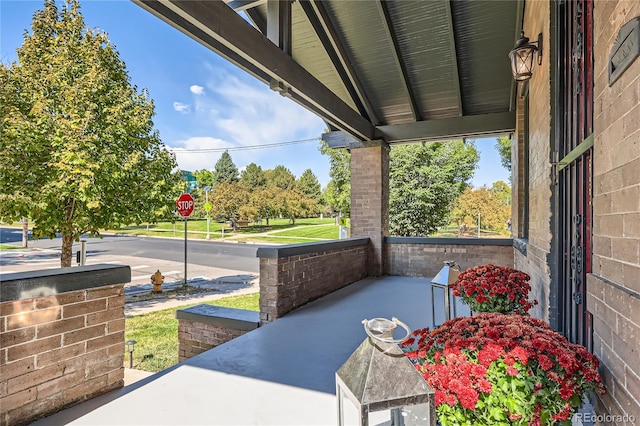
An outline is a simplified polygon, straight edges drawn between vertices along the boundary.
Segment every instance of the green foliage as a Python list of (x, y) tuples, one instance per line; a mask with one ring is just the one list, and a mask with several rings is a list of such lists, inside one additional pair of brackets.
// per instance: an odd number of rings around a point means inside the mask
[(510, 199), (510, 188), (506, 188), (500, 183), (496, 182), (491, 190), (485, 187), (477, 189), (467, 188), (456, 201), (452, 214), (452, 218), (461, 230), (465, 227), (470, 227), (477, 226), (478, 214), (480, 214), (480, 218), (481, 228), (503, 232), (507, 230), (507, 222), (511, 215), (511, 206), (507, 204)]
[(241, 208), (249, 203), (250, 197), (250, 193), (244, 184), (237, 182), (220, 182), (215, 187), (213, 191), (209, 193), (209, 200), (212, 205), (211, 216), (215, 218), (222, 218), (226, 220), (236, 221), (241, 219), (240, 212)]
[(238, 170), (235, 164), (234, 164), (228, 151), (222, 153), (220, 159), (216, 163), (213, 172), (215, 185), (224, 182), (237, 182), (239, 174)]
[(311, 216), (317, 213), (318, 206), (315, 200), (311, 199), (296, 188), (285, 190), (281, 190), (278, 195), (277, 201), (279, 206), (279, 210), (282, 215), (289, 218), (295, 225), (295, 220), (298, 218)]
[(331, 212), (341, 212), (345, 215), (349, 215), (350, 211), (351, 174), (350, 173), (350, 154), (348, 150), (344, 149), (333, 149), (328, 146), (326, 142), (322, 141), (320, 148), (321, 153), (329, 157), (330, 165), (330, 169), (329, 174), (331, 179), (323, 194), (324, 203), (328, 206)]
[(511, 147), (512, 143), (511, 139), (507, 136), (503, 136), (496, 139), (495, 149), (497, 149), (501, 159), (501, 165), (509, 171), (511, 171)]
[(208, 186), (213, 187), (215, 183), (214, 173), (212, 171), (205, 169), (202, 169), (192, 172), (196, 179), (199, 187), (202, 188)]
[(146, 91), (131, 85), (125, 66), (104, 33), (86, 29), (78, 0), (68, 0), (59, 11), (53, 0), (46, 0), (43, 9), (34, 14), (31, 34), (25, 32), (23, 45), (17, 51), (19, 61), (8, 65), (0, 64), (0, 102), (2, 125), (0, 129), (2, 168), (0, 183), (0, 218), (8, 222), (27, 216), (35, 220), (34, 238), (51, 237), (61, 232), (63, 240), (61, 266), (71, 266), (71, 244), (84, 233), (99, 234), (99, 229), (113, 228), (123, 223), (139, 223), (167, 216), (175, 207), (174, 203), (180, 180), (179, 174), (170, 172), (176, 167), (174, 156), (165, 150), (153, 125), (154, 106)]
[(317, 202), (321, 201), (321, 186), (317, 178), (311, 169), (306, 169), (296, 182), (297, 188), (305, 195), (309, 198)]
[(502, 205), (510, 206), (511, 204), (512, 195), (511, 186), (503, 181), (497, 181), (492, 184), (491, 190), (493, 193), (499, 200)]
[(241, 173), (240, 180), (250, 191), (254, 191), (257, 189), (266, 187), (266, 178), (262, 168), (254, 163), (250, 163)]
[(278, 164), (274, 169), (265, 171), (265, 176), (267, 181), (267, 185), (279, 188), (284, 190), (293, 189), (295, 186), (296, 178), (290, 170), (284, 166)]
[(475, 169), (479, 158), (473, 143), (461, 141), (430, 142), (424, 146), (417, 144), (396, 146), (392, 147), (390, 155), (390, 197), (389, 216), (390, 234), (400, 236), (424, 236), (449, 223), (452, 205), (465, 188)]

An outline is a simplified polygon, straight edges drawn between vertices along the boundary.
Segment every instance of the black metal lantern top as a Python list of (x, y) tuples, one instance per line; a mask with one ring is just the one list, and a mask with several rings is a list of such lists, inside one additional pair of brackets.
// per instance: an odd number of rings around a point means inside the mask
[(524, 36), (524, 31), (521, 32), (521, 37), (517, 42), (515, 47), (509, 53), (510, 62), (513, 76), (516, 81), (524, 81), (529, 80), (532, 76), (532, 72), (534, 65), (534, 58), (537, 52), (539, 66), (541, 64), (542, 56), (542, 34), (539, 34), (537, 42), (530, 42), (528, 37)]

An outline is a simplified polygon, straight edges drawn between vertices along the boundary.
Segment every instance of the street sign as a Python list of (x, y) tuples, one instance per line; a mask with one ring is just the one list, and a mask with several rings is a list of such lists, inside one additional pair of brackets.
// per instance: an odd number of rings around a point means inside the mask
[(206, 202), (204, 206), (205, 211), (208, 212), (212, 209), (212, 207), (211, 203), (207, 202)]
[(178, 212), (181, 216), (186, 217), (190, 216), (194, 209), (194, 200), (192, 196), (188, 193), (184, 193), (179, 196), (176, 202)]

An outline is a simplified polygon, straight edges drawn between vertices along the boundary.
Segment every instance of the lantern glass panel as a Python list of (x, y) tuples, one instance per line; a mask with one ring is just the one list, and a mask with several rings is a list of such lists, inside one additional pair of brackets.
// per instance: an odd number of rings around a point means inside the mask
[(413, 405), (409, 405), (378, 411), (367, 411), (366, 407), (362, 407), (362, 410), (343, 393), (339, 393), (340, 402), (342, 410), (341, 416), (339, 424), (342, 426), (361, 426), (365, 425), (374, 426), (418, 426), (431, 425), (432, 408), (430, 403), (425, 403)]
[(530, 79), (532, 75), (532, 71), (534, 64), (535, 46), (528, 46), (530, 45), (512, 50), (509, 55), (511, 60), (512, 73), (516, 81), (522, 81)]

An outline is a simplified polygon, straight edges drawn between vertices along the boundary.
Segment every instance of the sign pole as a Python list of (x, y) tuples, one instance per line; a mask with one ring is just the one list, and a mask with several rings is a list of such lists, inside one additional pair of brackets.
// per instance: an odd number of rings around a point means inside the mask
[(188, 241), (187, 234), (187, 228), (188, 218), (186, 215), (184, 218), (184, 228), (185, 232), (184, 247), (184, 287), (188, 286), (187, 285), (187, 239)]
[(188, 228), (187, 224), (188, 220), (188, 216), (192, 213), (195, 205), (193, 197), (189, 193), (184, 193), (176, 200), (177, 211), (180, 216), (184, 217), (184, 230), (185, 234), (184, 247), (184, 282), (183, 286), (187, 287), (187, 232)]

